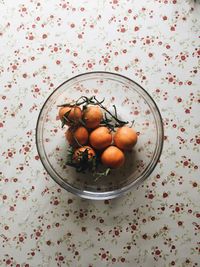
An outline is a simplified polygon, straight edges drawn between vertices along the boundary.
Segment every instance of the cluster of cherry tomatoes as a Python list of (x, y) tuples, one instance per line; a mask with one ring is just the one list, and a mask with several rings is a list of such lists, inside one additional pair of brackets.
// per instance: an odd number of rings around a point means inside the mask
[(109, 168), (119, 168), (124, 164), (125, 160), (125, 151), (131, 150), (137, 141), (137, 135), (136, 131), (132, 128), (125, 125), (115, 128), (113, 132), (107, 125), (102, 123), (104, 114), (102, 108), (97, 105), (87, 105), (86, 107), (82, 108), (76, 105), (72, 105), (68, 106), (64, 106), (59, 109), (59, 117), (63, 124), (69, 126), (65, 133), (66, 139), (70, 145), (73, 149), (71, 160), (72, 165), (77, 166), (90, 163), (95, 159), (97, 155), (100, 160), (101, 164)]

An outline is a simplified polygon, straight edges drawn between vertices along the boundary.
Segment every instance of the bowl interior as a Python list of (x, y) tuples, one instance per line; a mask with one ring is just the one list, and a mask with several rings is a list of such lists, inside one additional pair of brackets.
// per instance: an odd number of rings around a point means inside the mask
[[(163, 135), (160, 115), (155, 104), (148, 94), (139, 86), (130, 80), (118, 75), (106, 73), (91, 73), (78, 76), (68, 81), (55, 90), (53, 94), (46, 101), (40, 114), (37, 127), (37, 144), (41, 160), (49, 174), (61, 185), (73, 193), (100, 196), (105, 193), (111, 196), (118, 192), (125, 190), (131, 186), (139, 180), (146, 178), (155, 166), (161, 153)], [(103, 177), (95, 181), (94, 177), (89, 173), (77, 173), (72, 167), (66, 166), (67, 152), (69, 147), (64, 136), (67, 126), (62, 129), (60, 120), (58, 118), (58, 105), (76, 100), (83, 95), (89, 97), (95, 95), (99, 101), (105, 98), (104, 104), (110, 112), (114, 112), (113, 105), (117, 107), (118, 114), (121, 119), (131, 121), (135, 120), (133, 126), (139, 134), (138, 142), (131, 152), (127, 152), (125, 165), (119, 169), (113, 170), (109, 176)]]

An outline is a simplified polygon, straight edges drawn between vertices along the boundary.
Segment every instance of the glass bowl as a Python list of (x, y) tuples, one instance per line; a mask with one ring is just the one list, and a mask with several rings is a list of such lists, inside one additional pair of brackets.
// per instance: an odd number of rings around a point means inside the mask
[[(112, 73), (99, 71), (86, 73), (73, 77), (62, 84), (48, 97), (41, 110), (38, 118), (36, 130), (36, 142), (39, 155), (44, 167), (50, 176), (62, 187), (68, 191), (83, 198), (100, 200), (118, 197), (132, 188), (137, 186), (143, 182), (152, 172), (157, 164), (162, 151), (163, 143), (163, 128), (162, 119), (158, 107), (151, 97), (142, 87), (132, 80), (121, 75)], [(138, 142), (132, 150), (126, 154), (126, 160), (124, 166), (119, 169), (113, 169), (110, 175), (103, 177), (96, 181), (90, 173), (83, 174), (77, 173), (75, 169), (66, 165), (67, 153), (68, 148), (64, 133), (68, 127), (61, 128), (61, 122), (58, 117), (58, 105), (76, 100), (83, 95), (88, 97), (95, 96), (99, 100), (105, 99), (104, 104), (108, 110), (113, 111), (113, 104), (117, 107), (119, 117), (125, 121), (134, 121), (134, 127), (138, 134)]]

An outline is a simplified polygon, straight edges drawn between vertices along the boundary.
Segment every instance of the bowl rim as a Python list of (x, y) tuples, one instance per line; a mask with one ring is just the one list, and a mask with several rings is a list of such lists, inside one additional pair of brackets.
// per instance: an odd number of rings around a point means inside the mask
[[(111, 72), (105, 71), (93, 71), (81, 73), (70, 78), (66, 80), (54, 89), (53, 91), (47, 98), (43, 104), (38, 115), (35, 132), (36, 132), (35, 136), (35, 140), (38, 154), (41, 162), (44, 168), (52, 179), (59, 185), (63, 188), (69, 192), (78, 196), (86, 199), (97, 200), (104, 200), (119, 197), (130, 191), (133, 187), (137, 187), (145, 181), (151, 174), (157, 165), (158, 162), (162, 153), (164, 142), (164, 128), (161, 113), (156, 103), (151, 95), (139, 84), (130, 78), (118, 73)], [(85, 75), (92, 75), (95, 74), (104, 74), (113, 75), (127, 80), (130, 82), (135, 84), (149, 97), (156, 109), (157, 114), (161, 123), (159, 125), (160, 131), (159, 135), (161, 140), (161, 142), (157, 149), (157, 152), (153, 153), (156, 155), (155, 162), (151, 161), (149, 165), (142, 174), (135, 180), (129, 184), (125, 186), (120, 189), (112, 190), (114, 191), (101, 192), (95, 191), (97, 192), (93, 192), (86, 190), (81, 190), (65, 182), (61, 179), (55, 179), (49, 171), (42, 158), (40, 151), (38, 138), (38, 130), (40, 122), (40, 118), (44, 108), (51, 97), (59, 88), (70, 81)], [(55, 170), (52, 171), (56, 172)]]

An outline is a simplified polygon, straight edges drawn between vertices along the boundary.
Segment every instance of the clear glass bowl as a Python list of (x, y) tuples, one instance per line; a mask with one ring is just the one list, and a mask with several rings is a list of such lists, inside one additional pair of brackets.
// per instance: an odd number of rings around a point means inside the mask
[[(44, 167), (51, 177), (61, 186), (72, 193), (84, 198), (101, 200), (114, 198), (119, 196), (142, 183), (153, 171), (158, 161), (162, 151), (163, 143), (163, 127), (161, 115), (156, 104), (149, 94), (140, 86), (132, 80), (121, 75), (107, 72), (92, 72), (79, 75), (68, 80), (62, 84), (48, 97), (41, 110), (38, 118), (36, 130), (36, 142), (39, 155)], [(103, 177), (95, 182), (93, 176), (89, 173), (84, 174), (76, 172), (72, 167), (66, 166), (67, 151), (68, 147), (64, 134), (67, 128), (61, 128), (61, 123), (57, 116), (58, 112), (58, 105), (76, 100), (83, 95), (89, 97), (95, 95), (99, 101), (105, 98), (104, 104), (109, 110), (113, 112), (113, 105), (115, 104), (118, 111), (119, 117), (125, 121), (134, 121), (134, 127), (138, 133), (138, 142), (131, 152), (127, 152), (125, 165), (119, 169), (113, 170), (109, 176)]]

